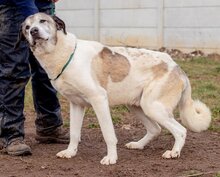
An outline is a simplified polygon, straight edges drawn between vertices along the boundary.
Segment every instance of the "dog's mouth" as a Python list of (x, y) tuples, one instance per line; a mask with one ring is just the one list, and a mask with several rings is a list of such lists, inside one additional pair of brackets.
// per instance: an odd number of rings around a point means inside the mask
[(37, 36), (33, 37), (32, 47), (33, 45), (34, 47), (37, 43), (41, 42), (40, 43), (44, 41), (48, 41), (50, 39), (48, 38), (43, 38), (39, 36)]

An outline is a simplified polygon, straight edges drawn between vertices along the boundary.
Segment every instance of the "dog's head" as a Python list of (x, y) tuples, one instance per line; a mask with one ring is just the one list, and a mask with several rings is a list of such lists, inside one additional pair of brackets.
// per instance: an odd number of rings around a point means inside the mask
[(57, 32), (58, 30), (62, 30), (64, 34), (66, 34), (65, 23), (60, 19), (56, 16), (50, 16), (46, 14), (42, 13), (38, 13), (30, 16), (22, 23), (21, 27), (20, 32), (17, 43), (15, 47), (16, 48), (17, 48), (22, 40), (27, 40), (30, 45), (30, 47), (33, 51), (38, 47), (44, 48), (48, 46), (49, 45), (56, 45), (57, 39)]

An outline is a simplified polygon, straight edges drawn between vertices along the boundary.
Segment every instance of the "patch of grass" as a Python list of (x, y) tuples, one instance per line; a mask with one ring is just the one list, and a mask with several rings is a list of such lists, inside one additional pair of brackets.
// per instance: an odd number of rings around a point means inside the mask
[(64, 120), (63, 122), (63, 126), (66, 128), (67, 128), (71, 125), (70, 124), (69, 120)]
[(209, 131), (210, 129), (211, 131), (220, 133), (220, 126), (216, 125), (214, 123), (210, 125), (212, 126), (209, 127)]
[(114, 125), (121, 124), (122, 118), (120, 116), (114, 115), (113, 117), (112, 115), (112, 120)]
[(213, 176), (214, 177), (220, 177), (220, 171), (218, 172), (216, 172), (218, 173)]
[(219, 72), (220, 68), (220, 62), (211, 60), (208, 58), (202, 57), (198, 57), (200, 58), (193, 58), (192, 60), (186, 61), (176, 61), (181, 67), (185, 72), (189, 78), (192, 88), (192, 95), (193, 99), (199, 99), (210, 107), (212, 113), (212, 117), (214, 121), (216, 120), (220, 120), (220, 109), (219, 105), (220, 95), (220, 76)]
[(218, 117), (220, 114), (220, 106), (216, 106), (211, 109), (212, 115), (213, 117), (217, 119), (218, 118), (220, 117)]
[(216, 67), (216, 72), (219, 73), (220, 73), (220, 67)]
[(25, 109), (30, 111), (34, 111), (33, 101), (32, 92), (31, 82), (28, 82), (28, 83), (25, 90), (25, 100), (24, 105), (25, 103)]
[(124, 114), (128, 112), (129, 111), (127, 107), (123, 105), (118, 105), (120, 106), (114, 106), (111, 110), (111, 114), (113, 122), (114, 125), (118, 125), (122, 124), (122, 122)]
[(90, 123), (88, 126), (89, 129), (97, 128), (101, 128), (100, 127), (98, 123)]
[(96, 116), (94, 110), (91, 108), (87, 108), (85, 112), (85, 116), (92, 117)]
[[(128, 112), (128, 108), (127, 107), (123, 105), (118, 105), (120, 106), (115, 106), (110, 109), (113, 123), (114, 125), (118, 125), (121, 124), (124, 113)], [(91, 108), (87, 108), (85, 114), (85, 116), (91, 117), (95, 117), (96, 115), (93, 109)], [(94, 125), (96, 126), (92, 125), (95, 124), (93, 123), (90, 125), (89, 123), (89, 127), (91, 128), (95, 128), (98, 126)]]

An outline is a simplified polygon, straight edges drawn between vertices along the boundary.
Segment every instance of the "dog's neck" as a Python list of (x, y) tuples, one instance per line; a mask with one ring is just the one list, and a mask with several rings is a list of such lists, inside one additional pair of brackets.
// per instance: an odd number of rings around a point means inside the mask
[(73, 34), (67, 33), (67, 35), (65, 35), (62, 31), (58, 31), (57, 34), (57, 40), (55, 45), (48, 44), (50, 45), (48, 47), (50, 51), (49, 52), (47, 48), (47, 51), (42, 53), (42, 52), (33, 51), (34, 54), (37, 59), (41, 65), (47, 73), (49, 78), (53, 80), (53, 79), (57, 77), (57, 76), (61, 71), (63, 67), (66, 63), (70, 56), (73, 52), (75, 50), (76, 42), (76, 38)]

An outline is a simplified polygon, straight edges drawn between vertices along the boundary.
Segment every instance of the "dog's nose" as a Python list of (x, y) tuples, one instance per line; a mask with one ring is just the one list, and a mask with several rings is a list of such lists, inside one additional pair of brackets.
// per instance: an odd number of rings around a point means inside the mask
[(33, 27), (30, 31), (31, 35), (34, 36), (38, 34), (39, 30), (37, 27)]

